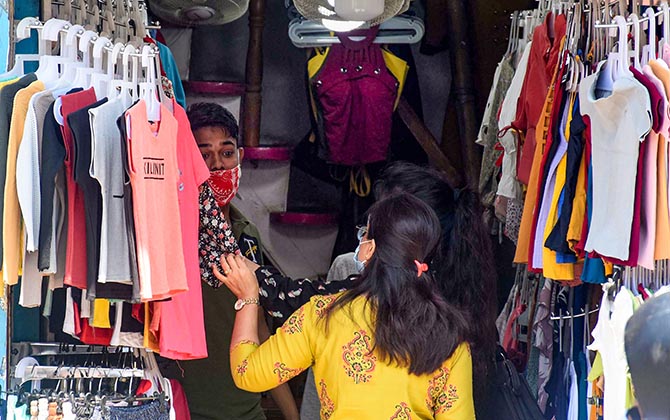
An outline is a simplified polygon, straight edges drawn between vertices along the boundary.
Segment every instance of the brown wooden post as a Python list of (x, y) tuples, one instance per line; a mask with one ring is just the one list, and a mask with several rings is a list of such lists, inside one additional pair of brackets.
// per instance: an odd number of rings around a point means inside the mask
[(258, 147), (260, 142), (260, 131), (262, 95), (263, 57), (262, 38), (264, 25), (266, 0), (251, 0), (249, 6), (249, 40), (246, 61), (245, 84), (245, 91), (243, 99), (242, 114), (242, 136), (244, 146), (251, 147)]
[[(452, 86), (450, 94), (453, 100), (449, 103), (454, 105), (458, 121), (461, 154), (468, 185), (473, 188), (477, 189), (481, 160), (480, 151), (474, 142), (477, 135), (477, 127), (475, 103), (475, 92), (473, 87), (472, 66), (471, 61), (472, 49), (470, 48), (471, 40), (468, 33), (468, 18), (466, 0), (446, 0), (447, 10), (447, 27), (451, 28), (447, 36), (452, 72)], [(444, 119), (448, 119), (449, 109)]]
[(399, 116), (426, 153), (429, 159), (431, 164), (444, 173), (449, 183), (452, 188), (459, 188), (463, 186), (463, 178), (448, 157), (441, 151), (438, 143), (433, 135), (406, 100), (405, 98), (401, 98), (397, 110)]

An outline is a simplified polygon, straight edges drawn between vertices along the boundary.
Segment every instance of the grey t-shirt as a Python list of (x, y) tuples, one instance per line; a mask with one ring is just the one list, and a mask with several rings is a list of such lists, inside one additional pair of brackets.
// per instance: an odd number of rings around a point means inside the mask
[(125, 228), (126, 212), (124, 202), (124, 168), (119, 163), (123, 158), (116, 119), (125, 112), (126, 108), (121, 99), (115, 99), (89, 111), (92, 130), (90, 175), (100, 183), (102, 198), (102, 211), (100, 237), (100, 248), (98, 278), (98, 283), (113, 282), (132, 284), (133, 279), (130, 264), (130, 247), (127, 234), (119, 235), (118, 228)]

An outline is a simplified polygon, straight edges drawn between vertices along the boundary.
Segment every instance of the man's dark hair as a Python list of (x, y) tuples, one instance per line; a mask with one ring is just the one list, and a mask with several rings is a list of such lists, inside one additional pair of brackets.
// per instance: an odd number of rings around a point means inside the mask
[(230, 111), (218, 104), (209, 102), (194, 103), (188, 107), (187, 114), (193, 132), (204, 127), (218, 127), (226, 131), (230, 137), (238, 141), (239, 129), (238, 124), (234, 116)]

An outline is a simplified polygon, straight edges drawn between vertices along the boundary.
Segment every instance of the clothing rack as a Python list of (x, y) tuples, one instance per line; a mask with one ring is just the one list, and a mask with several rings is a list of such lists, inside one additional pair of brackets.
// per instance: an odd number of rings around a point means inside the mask
[[(667, 2), (662, 2), (658, 7), (658, 11), (654, 12), (653, 15), (654, 19), (665, 15), (670, 17), (670, 8)], [(634, 20), (629, 17), (626, 20), (626, 26), (632, 26), (645, 23), (651, 21), (651, 16), (645, 14), (645, 17), (640, 19)], [(598, 21), (596, 21), (594, 27), (600, 29), (616, 29), (620, 26), (615, 23), (601, 23)]]
[[(16, 41), (18, 42), (29, 37), (31, 30), (41, 31), (43, 36), (47, 36), (47, 40), (56, 41), (59, 35), (67, 35), (73, 26), (70, 22), (62, 20), (54, 19), (43, 23), (37, 18), (29, 17), (23, 19), (18, 23), (16, 33)], [(115, 44), (96, 33), (86, 35), (90, 44), (99, 51), (102, 50), (112, 54), (122, 54), (132, 57), (147, 57), (147, 53), (138, 49), (130, 43), (123, 44), (119, 43)], [(49, 21), (58, 26), (58, 31), (56, 35), (48, 34), (44, 34), (45, 28), (48, 30)], [(153, 58), (158, 55), (158, 48), (152, 45), (150, 49), (148, 58)], [(88, 32), (94, 32), (79, 29), (75, 35), (80, 39)], [(101, 38), (106, 41), (100, 48), (98, 42)], [(130, 48), (129, 52), (125, 51)]]
[(137, 377), (142, 378), (145, 374), (143, 369), (133, 368), (112, 368), (90, 367), (82, 367), (74, 366), (70, 367), (62, 366), (33, 366), (28, 373), (23, 379), (23, 383), (34, 380), (56, 379), (55, 380), (96, 378), (97, 379), (112, 378), (124, 378)]
[(590, 315), (598, 312), (601, 308), (597, 307), (596, 308), (588, 312), (583, 312), (575, 315), (557, 316), (552, 315), (549, 319), (553, 321), (564, 320), (568, 320), (585, 317), (586, 315)]
[(131, 348), (127, 347), (105, 346), (80, 344), (50, 343), (33, 342), (35, 343), (26, 343), (28, 348), (26, 353), (34, 357), (43, 356), (74, 355), (86, 355), (106, 353), (118, 353), (116, 352), (127, 353), (132, 352)]

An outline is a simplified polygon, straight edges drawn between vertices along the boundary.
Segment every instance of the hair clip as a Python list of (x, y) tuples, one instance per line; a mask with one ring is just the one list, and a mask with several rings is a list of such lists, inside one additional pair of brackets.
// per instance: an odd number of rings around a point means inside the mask
[(429, 266), (425, 263), (422, 263), (417, 260), (414, 260), (414, 262), (417, 268), (417, 277), (421, 277), (422, 273), (428, 271)]

